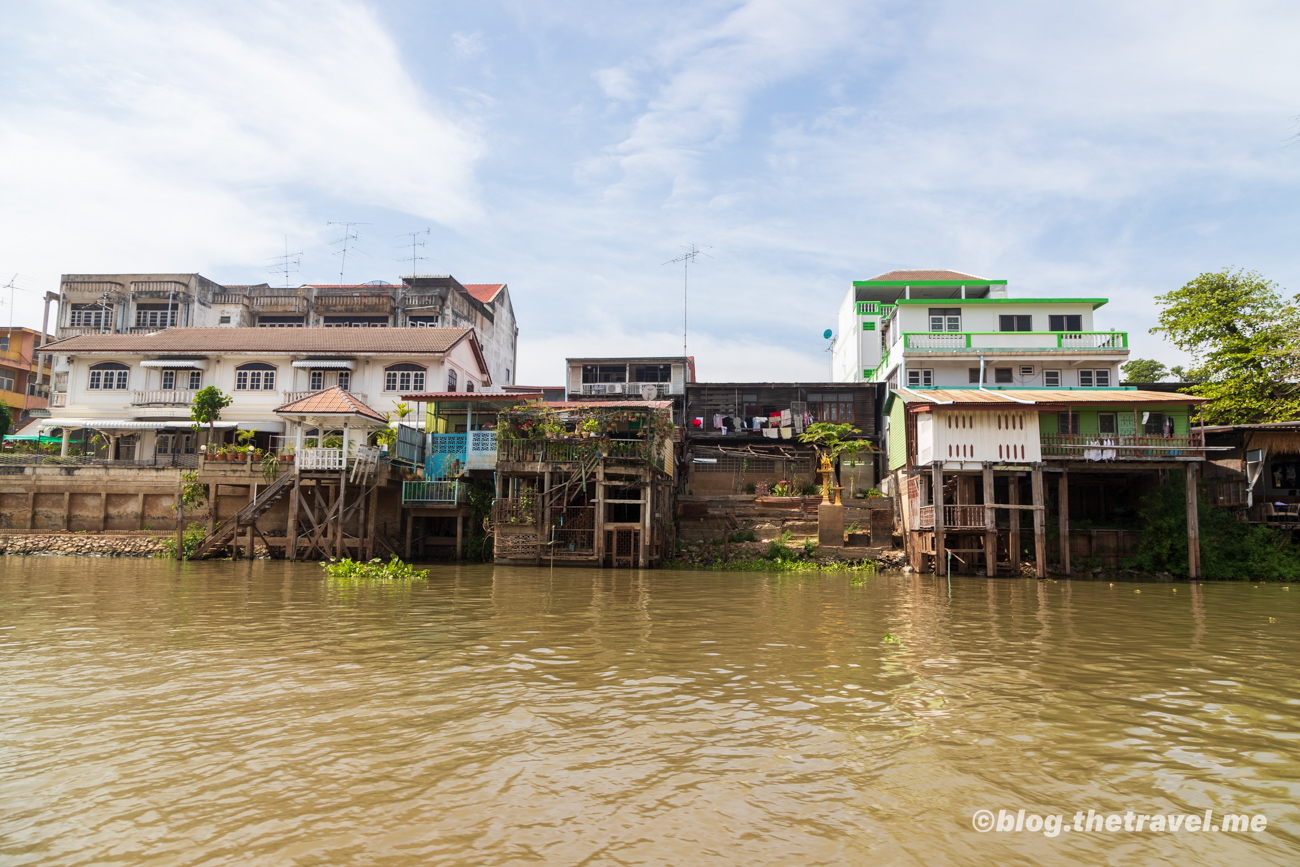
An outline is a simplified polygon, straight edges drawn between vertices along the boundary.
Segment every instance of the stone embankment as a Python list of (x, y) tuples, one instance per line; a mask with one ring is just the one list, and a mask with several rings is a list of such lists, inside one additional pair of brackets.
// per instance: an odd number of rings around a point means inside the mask
[(174, 535), (152, 532), (123, 532), (121, 533), (93, 534), (86, 533), (16, 534), (8, 533), (0, 534), (0, 555), (47, 555), (121, 557), (153, 557), (174, 546)]

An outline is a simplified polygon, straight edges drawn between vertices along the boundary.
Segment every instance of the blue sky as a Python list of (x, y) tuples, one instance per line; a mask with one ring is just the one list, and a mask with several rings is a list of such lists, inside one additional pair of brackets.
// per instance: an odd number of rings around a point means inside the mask
[(896, 268), (948, 268), (1008, 280), (1013, 294), (1109, 296), (1098, 325), (1129, 331), (1135, 355), (1181, 360), (1146, 330), (1155, 323), (1154, 297), (1208, 270), (1245, 266), (1300, 292), (1296, 245), (1300, 196), (1299, 6), (1293, 3), (852, 2), (512, 2), (112, 3), (89, 1), (7, 5), (0, 48), (0, 283), (17, 272), (16, 323), (39, 325), (41, 296), (63, 273), (196, 271), (222, 283), (276, 281), (266, 267), (288, 245), (304, 254), (295, 282), (337, 282), (336, 220), (363, 222), (343, 280), (394, 279), (411, 268), (400, 260), (403, 233), (427, 229), (419, 271), (510, 285), (520, 323), (520, 382), (558, 383), (565, 355), (680, 353), (682, 270), (663, 264), (692, 242), (710, 247), (692, 272), (689, 345), (702, 379), (817, 380), (830, 375), (822, 336), (850, 282)]

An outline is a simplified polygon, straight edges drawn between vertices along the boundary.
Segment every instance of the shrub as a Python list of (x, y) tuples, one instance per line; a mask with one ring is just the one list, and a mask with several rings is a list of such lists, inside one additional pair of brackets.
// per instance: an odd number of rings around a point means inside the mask
[[(183, 532), (182, 541), (182, 559), (189, 560), (207, 535), (206, 526), (200, 523), (190, 523)], [(174, 536), (169, 536), (164, 543), (164, 548), (158, 555), (161, 559), (176, 559), (176, 541)]]
[(349, 559), (333, 560), (321, 563), (329, 580), (340, 583), (355, 583), (365, 581), (383, 581), (387, 582), (415, 580), (427, 578), (428, 570), (417, 570), (393, 555), (387, 564), (378, 557), (365, 563)]

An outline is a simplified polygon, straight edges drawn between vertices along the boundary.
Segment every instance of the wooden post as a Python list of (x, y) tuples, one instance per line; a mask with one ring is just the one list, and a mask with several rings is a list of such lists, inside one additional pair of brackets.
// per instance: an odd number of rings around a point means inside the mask
[(176, 559), (178, 562), (184, 559), (183, 542), (183, 530), (184, 526), (183, 513), (183, 502), (182, 489), (178, 487), (177, 501), (175, 510), (176, 514), (175, 533), (176, 531)]
[(605, 532), (604, 528), (605, 518), (604, 487), (604, 464), (602, 458), (597, 464), (594, 485), (594, 500), (595, 510), (593, 552), (598, 563), (604, 564), (605, 560)]
[(1190, 580), (1201, 580), (1201, 565), (1198, 508), (1198, 487), (1197, 483), (1198, 471), (1197, 463), (1189, 462), (1185, 465), (1186, 475), (1186, 496), (1188, 539), (1189, 576)]
[(288, 521), (286, 529), (286, 559), (296, 562), (298, 535), (298, 521), (299, 499), (301, 495), (301, 478), (295, 469), (290, 471), (295, 473), (295, 480), (290, 493), (290, 497)]
[(936, 460), (932, 465), (932, 497), (934, 520), (933, 524), (935, 560), (934, 569), (936, 575), (946, 574), (945, 556), (946, 552), (946, 541), (944, 527), (944, 517), (943, 466), (942, 461)]
[(210, 535), (214, 532), (217, 519), (217, 510), (218, 510), (217, 497), (218, 485), (207, 485), (206, 489), (208, 508), (207, 534)]
[(456, 517), (456, 557), (457, 561), (463, 560), (463, 536), (464, 516), (458, 513)]
[(1047, 579), (1046, 562), (1045, 500), (1041, 464), (1035, 464), (1032, 470), (1031, 477), (1033, 516), (1033, 522), (1035, 542), (1035, 555), (1036, 577), (1040, 579)]
[(985, 508), (985, 564), (987, 577), (992, 578), (997, 577), (997, 538), (994, 477), (991, 463), (983, 463), (983, 493)]
[(106, 527), (107, 507), (107, 499), (108, 493), (105, 491), (101, 493), (101, 504), (99, 530), (101, 533), (105, 531)]
[(343, 467), (340, 473), (340, 477), (337, 507), (338, 511), (337, 520), (337, 529), (336, 556), (343, 559), (347, 554), (345, 539), (345, 528), (344, 515), (346, 504), (347, 476), (346, 447), (348, 431), (346, 420), (344, 426), (344, 441), (345, 445)]
[[(1021, 562), (1021, 510), (1012, 508), (1010, 518), (1009, 547), (1010, 562), (1013, 576), (1019, 577)], [(1017, 507), (1020, 503), (1020, 488), (1018, 475), (1014, 475), (1008, 478), (1008, 500), (1010, 505)]]
[(247, 556), (250, 561), (255, 559), (255, 524), (251, 524), (248, 526), (247, 537)]
[[(642, 499), (642, 529), (640, 534), (639, 557), (639, 568), (646, 569), (649, 565), (649, 552), (651, 520), (651, 505), (652, 499), (651, 486), (654, 480), (650, 479), (643, 490)], [(724, 526), (724, 541), (727, 531)]]
[(1069, 501), (1068, 484), (1068, 469), (1063, 469), (1058, 484), (1058, 507), (1060, 546), (1060, 571), (1063, 576), (1070, 576), (1072, 572), (1070, 556)]
[(407, 510), (406, 521), (405, 546), (405, 560), (410, 561), (412, 557), (412, 547), (413, 525), (414, 518), (411, 510)]
[(376, 517), (378, 502), (378, 484), (371, 489), (369, 496), (370, 502), (367, 514), (366, 543), (366, 560), (373, 559), (375, 555)]

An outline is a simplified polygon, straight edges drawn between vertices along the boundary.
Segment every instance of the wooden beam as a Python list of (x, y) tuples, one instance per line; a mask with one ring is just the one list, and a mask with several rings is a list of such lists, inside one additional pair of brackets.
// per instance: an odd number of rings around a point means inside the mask
[(297, 556), (298, 528), (299, 502), (301, 495), (300, 477), (295, 469), (291, 471), (295, 473), (295, 481), (289, 495), (290, 497), (288, 520), (286, 530), (286, 556), (288, 560), (295, 561)]
[(1060, 571), (1063, 576), (1072, 576), (1070, 544), (1069, 503), (1068, 483), (1069, 475), (1067, 470), (1061, 474), (1058, 481), (1058, 507), (1060, 554)]
[(70, 499), (71, 493), (65, 490), (64, 495), (62, 525), (61, 529), (70, 531)]
[(983, 479), (983, 493), (985, 508), (985, 534), (984, 547), (986, 576), (992, 578), (997, 576), (997, 558), (996, 554), (997, 540), (994, 476), (991, 463), (984, 463), (982, 471)]
[(145, 494), (140, 492), (137, 496), (137, 510), (138, 516), (137, 525), (137, 529), (143, 529), (145, 524)]
[(410, 510), (406, 510), (405, 556), (405, 560), (409, 562), (412, 557), (412, 547), (413, 525), (414, 517)]
[(35, 493), (30, 491), (27, 495), (27, 501), (26, 518), (24, 528), (28, 530), (34, 529)]
[(461, 515), (456, 515), (456, 558), (458, 562), (464, 559), (463, 538), (463, 533), (464, 517)]
[(369, 495), (370, 505), (367, 513), (366, 542), (366, 560), (373, 559), (375, 555), (375, 542), (379, 492), (377, 483), (371, 490)]
[(1008, 495), (1009, 505), (1014, 507), (1010, 514), (1009, 549), (1010, 564), (1013, 576), (1019, 577), (1021, 564), (1021, 514), (1019, 510), (1020, 488), (1020, 480), (1018, 475), (1008, 478)]
[(1041, 580), (1047, 578), (1046, 562), (1045, 500), (1042, 470), (1041, 465), (1036, 464), (1032, 470), (1031, 481), (1033, 504), (1036, 508), (1032, 511), (1034, 527), (1036, 577)]
[(1189, 575), (1190, 580), (1200, 580), (1202, 576), (1198, 510), (1198, 464), (1192, 463), (1186, 463), (1186, 497), (1188, 541)]
[(943, 466), (941, 461), (935, 461), (932, 465), (932, 501), (934, 512), (933, 530), (934, 534), (934, 570), (937, 575), (945, 574), (946, 570), (945, 557), (946, 536), (944, 526), (944, 515)]

